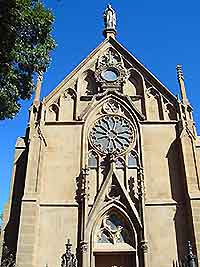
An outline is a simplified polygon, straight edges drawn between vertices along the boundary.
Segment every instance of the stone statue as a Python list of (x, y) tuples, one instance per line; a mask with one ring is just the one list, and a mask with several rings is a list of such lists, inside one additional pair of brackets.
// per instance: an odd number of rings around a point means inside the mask
[(105, 29), (112, 29), (116, 30), (116, 14), (114, 10), (113, 9), (110, 4), (109, 4), (106, 9), (104, 13), (104, 17)]

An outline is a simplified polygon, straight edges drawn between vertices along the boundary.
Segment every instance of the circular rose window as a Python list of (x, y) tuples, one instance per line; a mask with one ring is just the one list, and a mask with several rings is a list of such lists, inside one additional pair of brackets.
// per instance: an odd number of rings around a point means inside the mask
[(102, 70), (101, 76), (103, 79), (109, 82), (112, 82), (117, 80), (119, 75), (117, 71), (113, 69), (107, 69), (103, 71)]
[(91, 144), (93, 146), (101, 153), (106, 154), (113, 154), (111, 153), (121, 154), (125, 152), (130, 146), (133, 143), (135, 136), (134, 130), (132, 126), (128, 120), (123, 117), (115, 115), (111, 116), (112, 115), (108, 115), (102, 117), (96, 121), (91, 130), (89, 135)]

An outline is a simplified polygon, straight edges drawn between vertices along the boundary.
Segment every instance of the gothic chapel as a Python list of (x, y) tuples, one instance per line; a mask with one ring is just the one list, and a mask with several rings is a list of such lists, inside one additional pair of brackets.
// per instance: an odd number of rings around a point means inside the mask
[[(200, 155), (200, 137), (197, 136), (192, 115), (192, 108), (187, 98), (181, 66), (176, 66), (182, 99), (176, 97), (116, 40), (116, 13), (109, 4), (104, 13), (104, 32), (105, 40), (46, 97), (40, 102), (41, 75), (38, 79), (34, 102), (30, 110), (30, 117), (25, 137), (17, 139), (10, 195), (4, 211), (3, 240), (3, 251), (7, 249), (9, 255), (16, 257), (16, 267), (150, 267), (197, 266), (200, 258), (200, 171), (199, 167)], [(3, 252), (2, 262), (6, 256)]]

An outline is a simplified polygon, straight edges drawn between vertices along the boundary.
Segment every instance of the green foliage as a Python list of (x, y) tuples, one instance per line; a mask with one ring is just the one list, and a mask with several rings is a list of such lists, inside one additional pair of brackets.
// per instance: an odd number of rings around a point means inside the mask
[(50, 62), (50, 51), (55, 48), (55, 43), (51, 35), (52, 26), (54, 19), (50, 10), (46, 9), (40, 1), (41, 0), (0, 0), (0, 119), (13, 118), (21, 107), (19, 101), (30, 98), (35, 88), (34, 79), (38, 71), (46, 69)]

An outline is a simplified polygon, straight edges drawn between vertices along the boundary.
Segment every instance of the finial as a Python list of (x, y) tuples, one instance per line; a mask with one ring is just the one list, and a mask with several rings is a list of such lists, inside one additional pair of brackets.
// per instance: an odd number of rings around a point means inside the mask
[(66, 248), (66, 252), (63, 254), (61, 258), (62, 258), (61, 267), (77, 267), (77, 261), (75, 255), (72, 253), (71, 248), (72, 250), (72, 245), (70, 241), (70, 239), (68, 239), (66, 245), (65, 243)]
[(67, 239), (67, 243), (65, 244), (66, 248), (66, 252), (69, 253), (71, 253), (72, 243), (71, 245), (70, 239)]
[(38, 105), (39, 107), (40, 99), (41, 87), (43, 79), (43, 74), (44, 74), (43, 70), (39, 70), (38, 73), (37, 82), (36, 87), (34, 101), (33, 103), (37, 109)]
[(108, 4), (104, 12), (104, 22), (105, 28), (103, 32), (103, 34), (105, 37), (106, 38), (110, 37), (115, 38), (116, 34), (117, 34), (116, 29), (116, 13), (112, 7), (111, 4)]
[(177, 76), (180, 88), (182, 99), (182, 100), (184, 104), (188, 104), (189, 102), (186, 95), (186, 91), (184, 81), (184, 77), (182, 69), (182, 67), (179, 63), (176, 67), (177, 71)]

